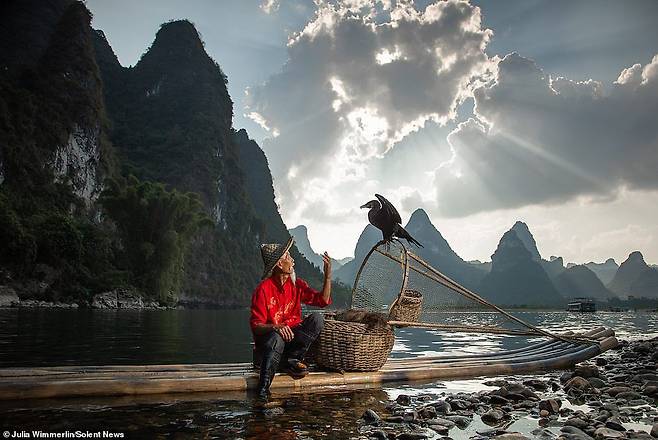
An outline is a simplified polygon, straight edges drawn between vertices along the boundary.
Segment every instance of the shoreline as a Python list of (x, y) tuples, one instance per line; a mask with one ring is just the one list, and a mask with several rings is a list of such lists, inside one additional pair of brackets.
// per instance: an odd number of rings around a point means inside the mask
[(517, 377), (511, 376), (495, 380), (484, 380), (481, 385), (489, 389), (472, 392), (400, 394), (386, 404), (383, 412), (378, 413), (368, 408), (358, 421), (359, 430), (366, 438), (414, 440), (457, 437), (461, 438), (468, 433), (468, 438), (483, 439), (573, 439), (578, 440), (601, 439), (658, 439), (658, 338), (631, 342), (622, 341), (620, 347), (564, 372), (549, 372)]
[[(524, 375), (509, 375), (486, 378), (421, 382), (398, 382), (378, 388), (358, 389), (329, 389), (315, 393), (275, 393), (264, 409), (255, 407), (248, 393), (241, 392), (228, 395), (208, 393), (191, 400), (189, 396), (169, 395), (162, 400), (149, 396), (139, 403), (146, 419), (159, 426), (157, 434), (169, 435), (183, 427), (189, 438), (199, 438), (205, 433), (225, 433), (227, 438), (243, 438), (256, 430), (274, 433), (281, 429), (287, 432), (306, 432), (304, 438), (415, 440), (475, 439), (479, 440), (563, 439), (658, 439), (657, 387), (658, 337), (630, 342), (622, 341), (619, 347), (571, 369)], [(103, 414), (103, 426), (107, 426), (106, 418), (113, 418), (113, 428), (137, 435), (128, 418), (135, 417), (134, 397), (106, 401), (86, 400), (60, 400), (51, 411), (46, 404), (42, 412), (52, 418), (61, 416), (61, 405), (66, 406), (68, 418), (73, 414), (80, 417), (80, 428), (93, 423), (95, 411), (88, 412), (89, 407), (103, 406), (109, 410)], [(23, 419), (15, 424), (29, 426), (37, 408), (27, 404), (22, 411)], [(327, 402), (314, 412), (313, 401)], [(161, 413), (167, 407), (171, 412)]]

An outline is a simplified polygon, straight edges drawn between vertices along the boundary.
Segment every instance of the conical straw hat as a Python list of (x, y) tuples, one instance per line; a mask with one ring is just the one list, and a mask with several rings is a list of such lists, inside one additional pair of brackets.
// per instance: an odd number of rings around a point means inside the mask
[(274, 268), (283, 255), (290, 249), (294, 241), (292, 236), (285, 245), (282, 245), (277, 243), (261, 244), (261, 254), (264, 265), (264, 271), (262, 276), (262, 280), (270, 277)]

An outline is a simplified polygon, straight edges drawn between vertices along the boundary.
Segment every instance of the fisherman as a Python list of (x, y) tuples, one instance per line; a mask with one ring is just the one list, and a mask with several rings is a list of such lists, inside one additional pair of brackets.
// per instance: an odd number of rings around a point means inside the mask
[(291, 237), (286, 244), (261, 244), (261, 253), (264, 265), (262, 280), (252, 293), (250, 324), (257, 352), (261, 353), (260, 374), (257, 390), (258, 399), (264, 401), (268, 398), (270, 384), (282, 361), (283, 370), (295, 378), (304, 377), (308, 372), (308, 368), (303, 362), (304, 355), (323, 328), (324, 318), (320, 313), (312, 313), (302, 320), (301, 313), (301, 303), (324, 308), (331, 303), (331, 260), (327, 253), (323, 254), (324, 270), (324, 279), (322, 291), (318, 291), (310, 287), (304, 280), (297, 278), (294, 269), (294, 260), (289, 252), (294, 241)]

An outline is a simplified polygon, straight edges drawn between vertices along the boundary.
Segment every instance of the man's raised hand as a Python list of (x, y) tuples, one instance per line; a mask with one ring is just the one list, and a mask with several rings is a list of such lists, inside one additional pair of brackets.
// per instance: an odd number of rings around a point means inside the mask
[(324, 266), (323, 270), (324, 270), (325, 277), (329, 277), (331, 274), (331, 268), (332, 264), (331, 259), (326, 251), (324, 254), (322, 255)]

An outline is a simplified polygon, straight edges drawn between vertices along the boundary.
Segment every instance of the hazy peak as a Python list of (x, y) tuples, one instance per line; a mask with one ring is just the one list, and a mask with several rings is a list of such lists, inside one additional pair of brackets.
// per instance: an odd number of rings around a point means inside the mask
[(290, 231), (301, 232), (307, 235), (307, 227), (304, 225), (298, 225), (297, 227), (290, 229)]
[(627, 261), (644, 261), (644, 259), (642, 253), (639, 251), (634, 251), (630, 254), (629, 255)]
[(541, 261), (541, 256), (537, 248), (536, 242), (526, 223), (521, 221), (517, 221), (513, 226), (511, 230), (516, 232), (516, 234), (526, 248), (530, 253), (533, 260), (537, 261)]
[(417, 208), (412, 214), (410, 218), (409, 223), (430, 223), (431, 225), (431, 221), (427, 213), (421, 208)]

